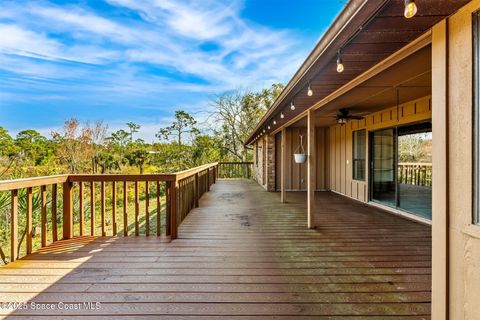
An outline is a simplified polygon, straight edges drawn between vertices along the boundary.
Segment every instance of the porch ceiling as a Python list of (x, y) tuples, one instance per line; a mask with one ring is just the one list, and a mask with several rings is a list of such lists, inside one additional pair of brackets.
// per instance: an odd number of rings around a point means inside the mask
[[(275, 119), (277, 124), (272, 131), (291, 121), (295, 117), (355, 78), (394, 53), (426, 32), (434, 25), (466, 4), (470, 0), (424, 0), (418, 3), (418, 13), (413, 19), (403, 18), (404, 0), (371, 0), (367, 1), (351, 0), (340, 14), (303, 64), (288, 84), (286, 88), (265, 115), (245, 143), (250, 144)], [(384, 105), (396, 101), (396, 95), (395, 90), (391, 88), (390, 92), (386, 91), (380, 95), (376, 95), (378, 102)], [(336, 73), (336, 63), (337, 53), (341, 48), (342, 58), (346, 70), (341, 73)], [(413, 84), (417, 80), (420, 84), (415, 84), (417, 94), (422, 94), (421, 85), (428, 77), (425, 73), (424, 78), (412, 79)], [(314, 93), (312, 97), (308, 97), (307, 93), (308, 81)], [(358, 91), (362, 96), (367, 96), (372, 89), (365, 87), (364, 92)], [(289, 105), (293, 99), (296, 110), (291, 112)], [(283, 120), (279, 116), (282, 111), (285, 116)], [(374, 106), (374, 100), (373, 96), (369, 103)], [(430, 88), (423, 90), (428, 94)]]
[[(397, 105), (397, 88), (398, 90), (398, 103), (401, 104), (419, 98), (426, 96), (431, 94), (431, 46), (429, 45), (422, 49), (374, 77), (373, 77), (317, 110), (315, 111), (316, 119), (316, 126), (321, 127), (330, 126), (336, 123), (335, 117), (339, 109), (344, 108), (348, 109), (355, 115), (366, 115), (393, 106)], [(302, 118), (301, 120), (294, 123), (291, 127), (307, 127), (306, 118)]]

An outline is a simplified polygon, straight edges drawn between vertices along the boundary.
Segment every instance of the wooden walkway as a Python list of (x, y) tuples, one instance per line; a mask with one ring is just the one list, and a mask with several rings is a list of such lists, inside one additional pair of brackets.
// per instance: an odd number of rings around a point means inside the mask
[[(34, 319), (74, 318), (103, 319), (259, 319), (430, 319), (431, 255), (430, 228), (385, 213), (330, 193), (321, 193), (318, 197), (317, 230), (307, 230), (303, 193), (288, 193), (289, 204), (279, 204), (279, 194), (265, 192), (252, 181), (218, 181), (201, 200), (200, 207), (191, 212), (179, 230), (179, 238), (171, 243), (155, 237), (101, 238), (84, 238), (60, 242), (0, 269), (0, 301), (35, 302), (38, 309), (54, 306), (54, 310), (32, 309), (30, 302), (27, 309), (10, 310), (3, 304), (0, 313), (10, 319), (33, 315), (43, 316)], [(84, 302), (100, 302), (99, 306), (92, 304), (90, 309), (64, 309)]]

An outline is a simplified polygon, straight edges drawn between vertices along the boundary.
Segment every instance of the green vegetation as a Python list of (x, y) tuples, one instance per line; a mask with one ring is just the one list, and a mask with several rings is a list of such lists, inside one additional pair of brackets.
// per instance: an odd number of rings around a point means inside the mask
[(190, 114), (182, 110), (176, 110), (174, 121), (168, 126), (159, 129), (156, 135), (157, 141), (149, 144), (136, 136), (143, 130), (139, 124), (128, 122), (125, 128), (108, 134), (108, 126), (101, 121), (94, 123), (81, 123), (76, 119), (66, 120), (62, 129), (51, 133), (51, 137), (45, 137), (35, 130), (25, 130), (18, 133), (16, 137), (12, 137), (4, 128), (0, 126), (0, 179), (9, 179), (67, 173), (162, 173), (178, 171), (210, 162), (219, 161), (249, 161), (252, 156), (244, 146), (243, 143), (258, 121), (280, 93), (284, 86), (276, 84), (270, 88), (257, 92), (246, 92), (238, 91), (226, 93), (211, 100), (211, 112), (202, 124)]
[[(139, 124), (128, 122), (125, 128), (108, 134), (108, 128), (102, 121), (81, 124), (77, 119), (68, 119), (61, 130), (51, 133), (51, 137), (45, 137), (35, 130), (23, 130), (13, 137), (4, 128), (0, 126), (0, 180), (68, 173), (120, 173), (124, 174), (137, 173), (165, 173), (174, 172), (216, 161), (250, 161), (253, 155), (242, 145), (259, 120), (283, 89), (283, 85), (274, 85), (270, 88), (257, 92), (244, 92), (238, 91), (224, 94), (212, 100), (212, 111), (203, 124), (188, 113), (182, 110), (175, 111), (175, 120), (168, 126), (158, 129), (157, 141), (149, 144), (136, 136), (143, 130)], [(0, 192), (0, 255), (3, 262), (8, 262), (10, 253), (10, 192)], [(62, 196), (60, 187), (56, 203), (52, 203), (52, 195), (48, 186), (47, 199), (47, 243), (52, 242), (52, 227), (51, 218), (52, 206), (56, 206), (58, 214), (56, 218), (59, 238), (62, 234)], [(19, 244), (17, 248), (20, 257), (26, 253), (26, 190), (22, 189), (19, 192)], [(40, 233), (41, 200), (39, 188), (33, 188), (33, 227), (34, 231), (33, 244), (34, 250), (39, 249), (41, 240)], [(106, 227), (107, 235), (113, 235), (112, 204), (112, 185), (106, 184)], [(156, 235), (156, 187), (152, 184), (149, 189), (150, 197), (150, 235)], [(91, 223), (90, 192), (87, 184), (84, 192), (84, 233), (89, 236)], [(132, 185), (129, 184), (127, 197), (128, 227), (130, 235), (134, 232), (134, 197)], [(123, 189), (117, 183), (117, 235), (123, 234)], [(95, 199), (95, 235), (101, 235), (100, 189), (97, 184)], [(140, 234), (145, 234), (145, 183), (140, 185)], [(78, 187), (74, 191), (74, 235), (80, 235)], [(165, 233), (165, 187), (162, 183), (161, 197), (162, 207), (161, 213), (162, 233)]]

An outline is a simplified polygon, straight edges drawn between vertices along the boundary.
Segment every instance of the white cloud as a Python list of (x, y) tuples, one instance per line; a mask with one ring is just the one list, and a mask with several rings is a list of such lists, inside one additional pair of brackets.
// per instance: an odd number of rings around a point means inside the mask
[[(217, 0), (105, 0), (117, 9), (108, 12), (100, 12), (82, 3), (59, 5), (44, 0), (40, 1), (0, 1), (0, 70), (6, 71), (9, 75), (0, 75), (0, 84), (5, 88), (23, 87), (32, 89), (32, 93), (22, 91), (16, 99), (23, 100), (30, 98), (60, 100), (66, 97), (92, 102), (119, 103), (132, 97), (137, 98), (140, 106), (150, 105), (172, 114), (175, 107), (184, 108), (188, 111), (204, 110), (209, 96), (240, 87), (254, 89), (266, 87), (275, 82), (286, 82), (300, 64), (306, 52), (299, 51), (297, 35), (288, 30), (278, 30), (246, 21), (241, 17), (243, 1), (239, 0), (228, 2)], [(153, 103), (141, 102), (150, 97), (165, 97), (165, 102)], [(2, 96), (11, 103), (15, 98), (12, 93), (6, 92)], [(158, 127), (158, 123), (153, 123), (150, 128)], [(204, 50), (204, 46), (210, 46), (210, 50)]]

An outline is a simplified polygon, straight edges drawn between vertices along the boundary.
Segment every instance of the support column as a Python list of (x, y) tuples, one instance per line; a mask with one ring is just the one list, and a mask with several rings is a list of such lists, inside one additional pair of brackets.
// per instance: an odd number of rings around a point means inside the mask
[(286, 165), (287, 161), (286, 156), (286, 128), (284, 127), (281, 132), (281, 161), (280, 159), (281, 165), (280, 175), (281, 177), (281, 203), (285, 203), (286, 201)]
[(449, 276), (449, 244), (448, 239), (449, 217), (448, 198), (449, 194), (448, 187), (448, 132), (448, 98), (448, 28), (447, 23), (444, 19), (432, 29), (432, 133), (433, 137), (432, 152), (433, 178), (432, 195), (432, 308), (432, 319), (445, 320), (449, 319), (449, 290), (448, 286)]
[(314, 110), (310, 109), (307, 114), (307, 137), (308, 141), (307, 146), (307, 155), (308, 153), (307, 162), (307, 218), (308, 228), (314, 228), (313, 219), (315, 204), (316, 175), (316, 156), (315, 133), (315, 123)]
[(268, 192), (269, 190), (269, 174), (270, 170), (269, 155), (269, 147), (270, 139), (271, 139), (268, 133), (266, 133), (264, 137), (265, 141), (265, 145), (264, 143), (265, 148), (263, 154), (263, 158), (265, 165), (265, 169), (264, 173), (265, 177), (264, 176), (265, 188)]

